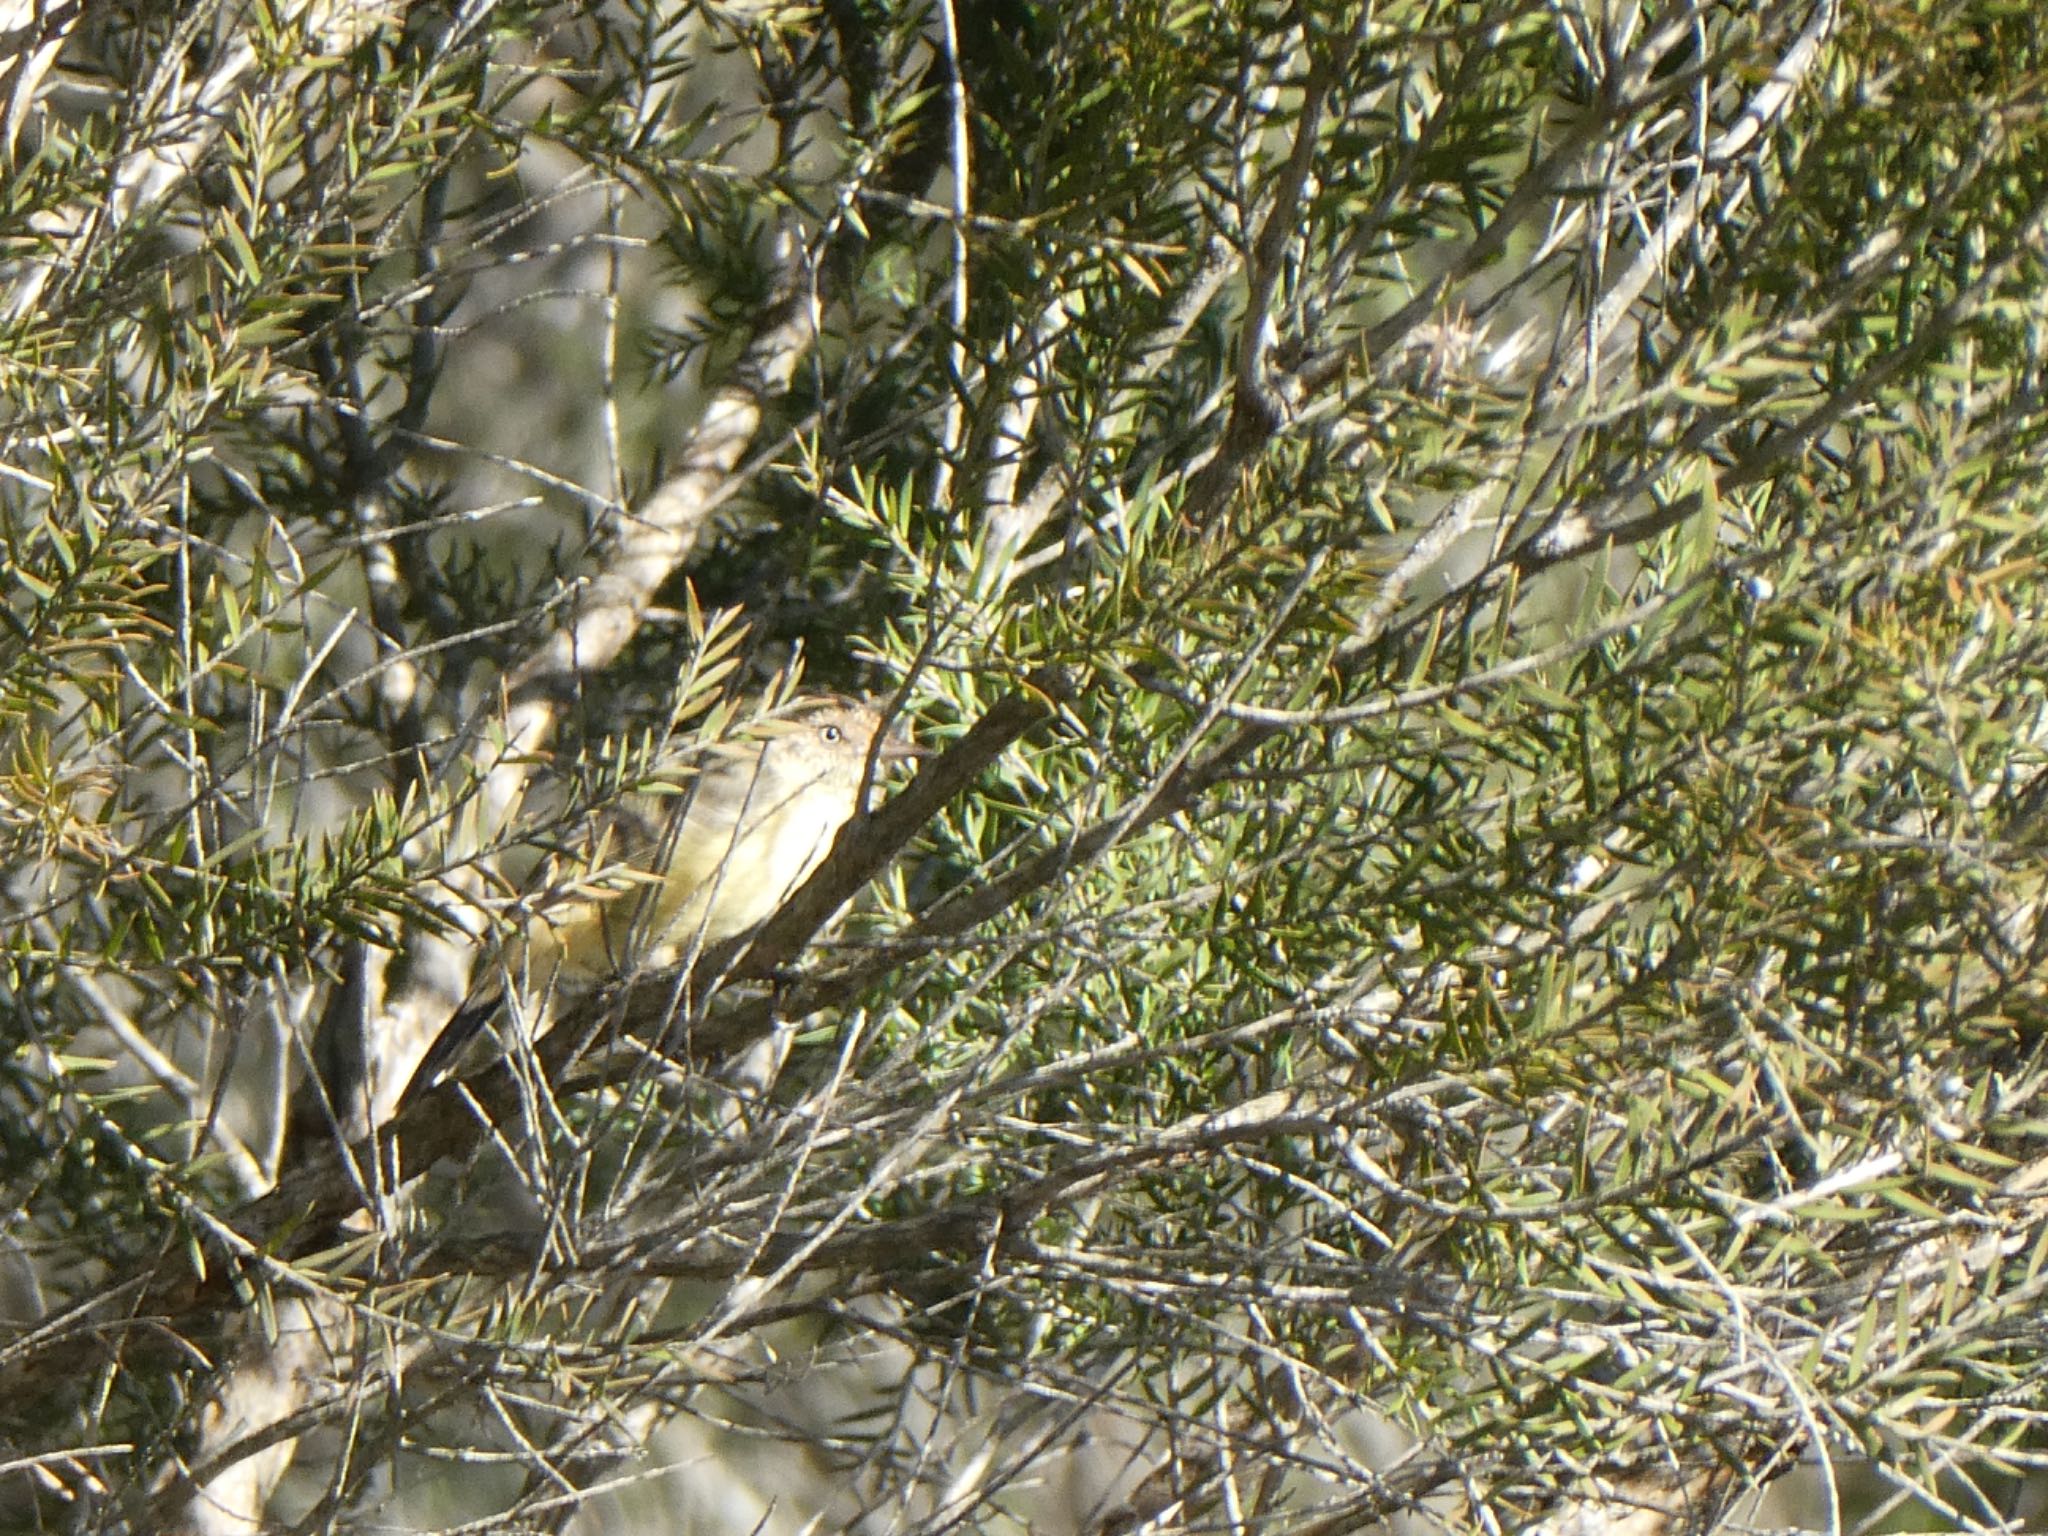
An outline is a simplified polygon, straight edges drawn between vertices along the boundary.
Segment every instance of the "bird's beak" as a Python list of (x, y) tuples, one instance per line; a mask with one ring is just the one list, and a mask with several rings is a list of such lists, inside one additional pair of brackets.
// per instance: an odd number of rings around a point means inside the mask
[(882, 740), (877, 752), (878, 761), (885, 764), (920, 760), (932, 755), (930, 749), (919, 746), (897, 732), (892, 732)]

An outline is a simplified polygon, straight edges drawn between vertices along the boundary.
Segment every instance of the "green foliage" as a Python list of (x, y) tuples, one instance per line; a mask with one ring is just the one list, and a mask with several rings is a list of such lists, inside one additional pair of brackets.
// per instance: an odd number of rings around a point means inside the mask
[[(212, 1410), (250, 1336), (312, 1296), (348, 1317), (299, 1465), (272, 1508), (281, 1521), (541, 1520), (614, 1484), (638, 1437), (780, 1492), (745, 1448), (801, 1446), (821, 1472), (789, 1504), (824, 1529), (1357, 1528), (1400, 1514), (1499, 1527), (1599, 1508), (1602, 1490), (1716, 1520), (1805, 1461), (1844, 1500), (1956, 1529), (1999, 1525), (2003, 1480), (2040, 1469), (2043, 795), (2048, 719), (2042, 382), (2047, 66), (2030, 9), (1982, 0), (1699, 8), (1538, 4), (861, 4), (516, 6), (306, 19), (276, 7), (102, 7), (70, 20), (0, 181), (0, 1363), (15, 1382), (0, 1433), (44, 1479), (0, 1481), (0, 1527), (175, 1527), (167, 1456), (238, 1455)], [(354, 1087), (307, 1088), (365, 988), (354, 1050), (374, 1067), (526, 907), (525, 866), (588, 807), (641, 780), (669, 731), (711, 741), (798, 686), (894, 694), (932, 747), (1029, 698), (1043, 718), (933, 815), (883, 879), (791, 962), (557, 1000), (558, 1037), (399, 1115), (435, 1170), (335, 1151)], [(1108, 1512), (1058, 1511), (1039, 1486), (1084, 1442), (1143, 1446), (1121, 1478), (1071, 1474)], [(724, 1045), (774, 1018), (792, 1049), (778, 1076), (743, 1079)], [(502, 1456), (502, 1482), (409, 1492), (444, 1449)], [(1397, 1426), (1414, 1454), (1359, 1456), (1360, 1425)], [(654, 1493), (650, 1527), (714, 1528)], [(592, 613), (633, 582), (613, 650)]]

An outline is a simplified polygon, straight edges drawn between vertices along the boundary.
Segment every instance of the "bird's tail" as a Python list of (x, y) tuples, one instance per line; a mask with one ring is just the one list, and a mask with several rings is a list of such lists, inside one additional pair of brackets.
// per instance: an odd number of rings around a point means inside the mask
[(452, 1016), (423, 1056), (406, 1090), (405, 1097), (409, 1100), (433, 1089), (449, 1077), (466, 1049), (502, 1009), (504, 1002), (503, 992), (498, 992), (462, 1007)]

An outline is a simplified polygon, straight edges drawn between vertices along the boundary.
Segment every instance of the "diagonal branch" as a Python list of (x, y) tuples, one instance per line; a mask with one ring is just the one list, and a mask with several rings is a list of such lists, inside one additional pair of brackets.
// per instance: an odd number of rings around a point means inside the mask
[[(816, 335), (816, 318), (795, 229), (785, 227), (774, 236), (772, 298), (739, 362), (708, 402), (678, 470), (634, 513), (615, 507), (599, 529), (599, 564), (557, 626), (510, 676), (502, 747), (483, 768), (477, 788), (477, 830), (489, 837), (510, 817), (525, 787), (535, 753), (544, 747), (576, 679), (611, 662), (636, 633), (658, 589), (687, 559), (709, 514), (734, 476), (771, 400), (782, 394)], [(358, 1089), (337, 1085), (334, 1122), (358, 1133), (384, 1124), (459, 993), (472, 942), (466, 937), (422, 936), (411, 981), (379, 1007), (357, 997), (367, 1080)], [(196, 1462), (218, 1459), (232, 1441), (293, 1418), (324, 1373), (313, 1362), (259, 1346), (220, 1375), (209, 1397)], [(185, 1526), (198, 1531), (253, 1531), (273, 1488), (289, 1466), (295, 1442), (287, 1438), (233, 1465), (219, 1480), (194, 1488), (182, 1514)], [(305, 1230), (308, 1237), (331, 1233), (331, 1221), (380, 1200), (385, 1163), (373, 1157), (356, 1161), (338, 1139), (307, 1143), (323, 1151), (311, 1167), (330, 1189), (322, 1220)], [(354, 1349), (355, 1325), (344, 1308), (323, 1308), (297, 1336), (326, 1354), (349, 1355)]]

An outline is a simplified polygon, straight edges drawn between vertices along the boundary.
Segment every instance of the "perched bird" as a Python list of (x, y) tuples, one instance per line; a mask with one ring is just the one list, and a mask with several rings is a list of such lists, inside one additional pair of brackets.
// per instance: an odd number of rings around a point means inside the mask
[[(878, 771), (923, 754), (898, 732), (885, 732), (883, 715), (869, 704), (835, 695), (802, 700), (753, 739), (685, 749), (655, 764), (643, 788), (595, 809), (539, 871), (531, 894), (518, 908), (518, 924), (489, 965), (539, 1015), (552, 993), (675, 965), (701, 948), (744, 934), (769, 918), (823, 861), (841, 828), (859, 812), (871, 757)], [(454, 1014), (413, 1075), (413, 1091), (433, 1086), (506, 1000), (502, 990)]]

